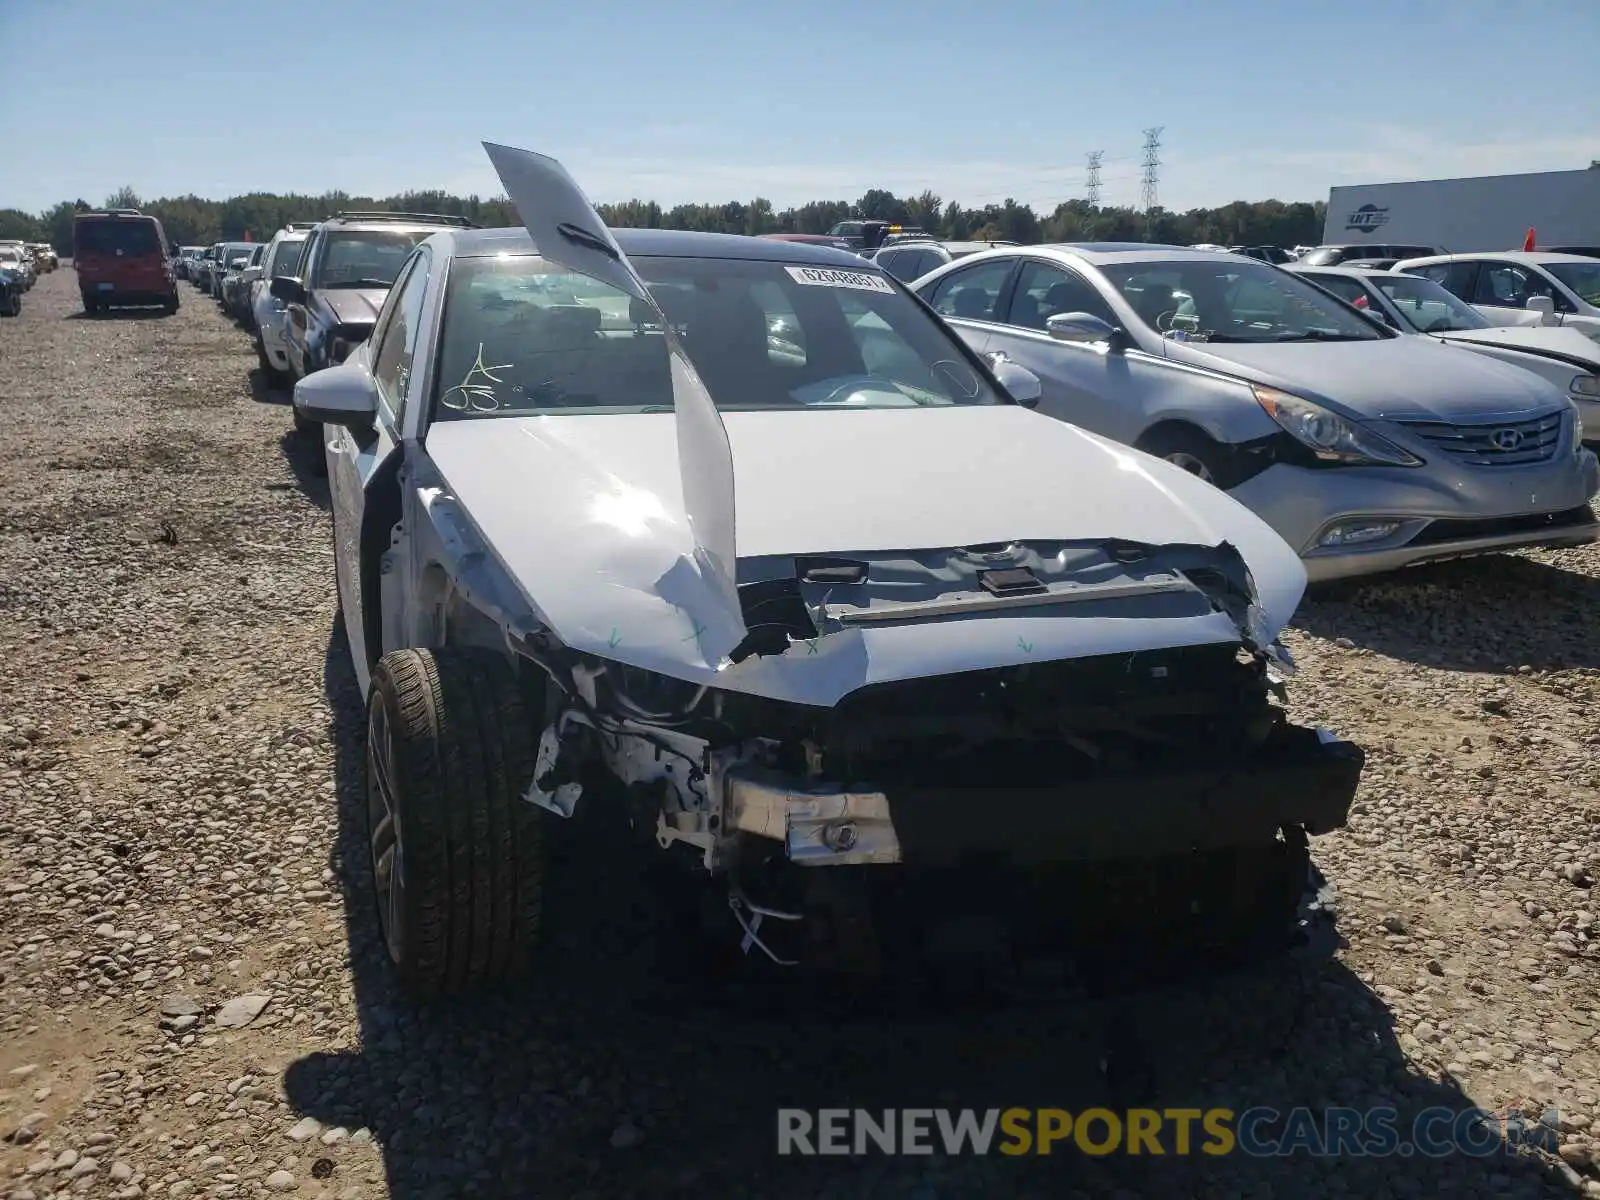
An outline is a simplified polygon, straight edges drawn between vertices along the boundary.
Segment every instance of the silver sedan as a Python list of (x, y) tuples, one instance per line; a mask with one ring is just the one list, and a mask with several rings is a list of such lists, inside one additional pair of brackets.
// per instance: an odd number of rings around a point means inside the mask
[(938, 268), (911, 285), (977, 352), (1014, 360), (1043, 381), (1042, 412), (1167, 459), (1215, 483), (1261, 515), (1299, 552), (1313, 581), (1364, 575), (1427, 561), (1533, 545), (1580, 545), (1600, 539), (1600, 525), (1588, 503), (1600, 488), (1600, 462), (1581, 445), (1577, 410), (1563, 392), (1527, 371), (1379, 327), (1319, 289), (1277, 267), (1235, 255), (1129, 242), (996, 249)]

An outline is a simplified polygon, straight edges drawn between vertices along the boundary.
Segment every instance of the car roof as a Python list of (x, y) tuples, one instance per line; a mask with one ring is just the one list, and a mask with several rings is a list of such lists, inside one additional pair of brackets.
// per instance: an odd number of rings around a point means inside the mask
[(1153, 243), (1115, 242), (1077, 242), (1046, 244), (1025, 249), (1051, 251), (1075, 257), (1091, 265), (1103, 265), (1157, 261), (1194, 261), (1214, 264), (1221, 258), (1231, 258), (1241, 261), (1260, 262), (1227, 251), (1197, 250), (1190, 247)]
[[(823, 245), (740, 235), (671, 230), (618, 228), (610, 231), (623, 251), (630, 256), (708, 258), (809, 264), (872, 271), (869, 261), (852, 252)], [(533, 254), (532, 238), (521, 227), (472, 230), (449, 230), (434, 236), (449, 243), (452, 255), (459, 258), (484, 257), (499, 254)]]
[(1535, 264), (1594, 263), (1595, 259), (1581, 255), (1534, 251), (1480, 251), (1409, 258), (1401, 261), (1409, 263), (1438, 263), (1471, 260), (1487, 260), (1511, 262), (1523, 262)]

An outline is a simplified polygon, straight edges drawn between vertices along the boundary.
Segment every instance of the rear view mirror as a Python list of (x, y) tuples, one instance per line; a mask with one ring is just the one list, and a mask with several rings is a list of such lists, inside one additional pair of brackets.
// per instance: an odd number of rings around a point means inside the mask
[(1016, 403), (1026, 408), (1037, 408), (1042, 396), (1042, 385), (1038, 375), (1008, 358), (1003, 352), (993, 351), (984, 356), (1000, 384)]
[(377, 410), (377, 392), (375, 382), (363, 362), (358, 360), (318, 371), (296, 382), (293, 393), (293, 405), (297, 414), (310, 422), (337, 425), (359, 430), (372, 428)]
[(287, 303), (304, 304), (306, 300), (306, 294), (303, 282), (299, 278), (291, 276), (277, 276), (272, 279), (270, 286), (270, 292), (273, 297)]

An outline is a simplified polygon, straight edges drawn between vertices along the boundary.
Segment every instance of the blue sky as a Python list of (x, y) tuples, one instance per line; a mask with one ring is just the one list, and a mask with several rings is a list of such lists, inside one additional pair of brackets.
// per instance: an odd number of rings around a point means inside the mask
[(1170, 209), (1269, 197), (1324, 200), (1332, 184), (1583, 167), (1600, 155), (1600, 92), (1593, 85), (1600, 44), (1600, 2), (1588, 0), (1413, 0), (1409, 3), (1304, 4), (1286, 0), (945, 3), (590, 0), (317, 0), (0, 0), (0, 51), (9, 68), (0, 85), (0, 205), (38, 210), (66, 197), (98, 203), (125, 182), (145, 197), (192, 192), (216, 198), (251, 190), (382, 194), (428, 186), (492, 196), (501, 190), (478, 142), (487, 138), (559, 156), (595, 200), (723, 201), (764, 195), (780, 207), (810, 199), (854, 199), (872, 185), (977, 204), (1012, 196), (1044, 209), (1083, 192), (1085, 153), (1104, 150), (1103, 202), (1137, 202), (1141, 129), (1163, 125), (1159, 197)]

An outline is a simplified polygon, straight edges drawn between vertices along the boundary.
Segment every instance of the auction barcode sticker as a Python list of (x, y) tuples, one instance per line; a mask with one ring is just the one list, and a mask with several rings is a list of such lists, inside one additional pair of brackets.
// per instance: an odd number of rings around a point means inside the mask
[(812, 286), (839, 287), (893, 294), (894, 289), (886, 279), (878, 274), (835, 269), (790, 266), (785, 268), (788, 274), (798, 283)]

